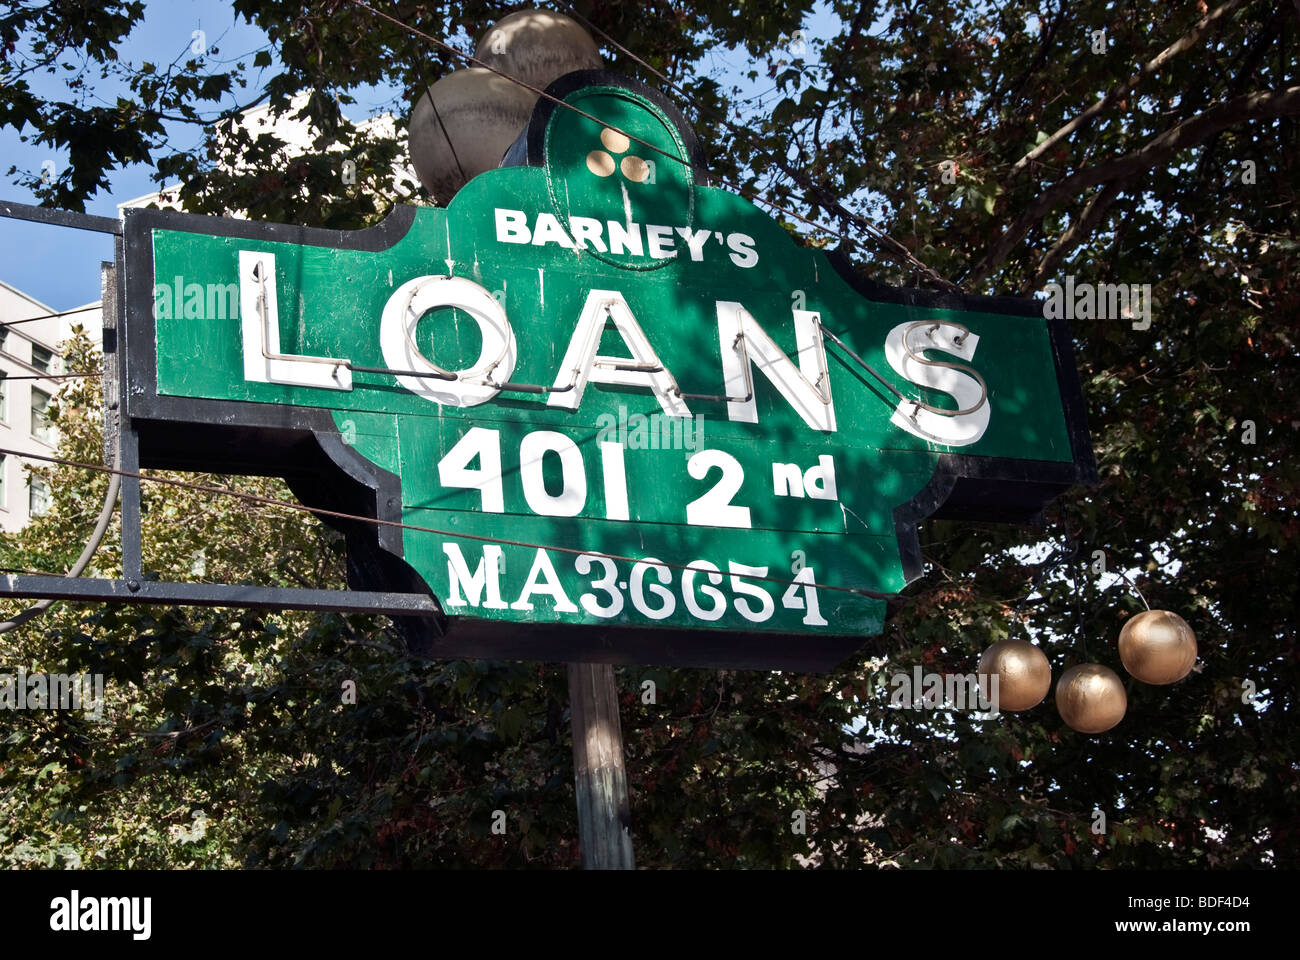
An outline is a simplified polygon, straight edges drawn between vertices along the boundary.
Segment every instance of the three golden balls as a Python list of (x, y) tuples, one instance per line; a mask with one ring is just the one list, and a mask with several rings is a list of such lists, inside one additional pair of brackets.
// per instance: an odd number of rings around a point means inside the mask
[(1127, 698), (1122, 681), (1114, 671), (1104, 665), (1093, 663), (1083, 663), (1070, 668), (1061, 675), (1056, 687), (1056, 702), (1059, 713), (1068, 726), (1081, 733), (1092, 734), (1102, 733), (1116, 726), (1124, 716), (1127, 708)]
[(1025, 640), (1008, 638), (994, 643), (981, 656), (978, 669), (980, 675), (998, 675), (997, 708), (1004, 711), (1020, 711), (1029, 709), (1040, 703), (1048, 693), (1051, 683), (1051, 669), (1045, 654), (1035, 645)]
[(1189, 673), (1196, 662), (1198, 651), (1196, 637), (1189, 625), (1176, 613), (1163, 610), (1147, 610), (1129, 619), (1121, 630), (1118, 640), (1120, 658), (1126, 670), (1135, 678), (1145, 683), (1156, 685), (1165, 685), (1179, 681)]

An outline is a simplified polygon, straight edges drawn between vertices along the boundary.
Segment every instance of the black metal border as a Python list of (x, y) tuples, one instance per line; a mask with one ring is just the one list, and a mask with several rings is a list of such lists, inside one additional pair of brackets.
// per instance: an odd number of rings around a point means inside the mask
[(170, 603), (180, 605), (278, 610), (297, 609), (322, 612), (373, 613), (378, 609), (421, 618), (434, 618), (442, 613), (435, 599), (426, 595), (386, 591), (331, 590), (243, 585), (122, 580), (40, 575), (2, 575), (0, 581), (4, 596), (37, 597), (80, 602)]
[(860, 634), (816, 635), (643, 627), (637, 626), (574, 625), (558, 623), (525, 623), (464, 617), (448, 619), (446, 632), (427, 647), (433, 657), (608, 663), (618, 665), (661, 665), (697, 668), (784, 670), (803, 673), (825, 673), (862, 647), (866, 639)]
[(122, 230), (121, 222), (116, 219), (55, 208), (46, 207), (11, 201), (0, 201), (0, 217), (22, 220), (89, 231), (120, 235)]

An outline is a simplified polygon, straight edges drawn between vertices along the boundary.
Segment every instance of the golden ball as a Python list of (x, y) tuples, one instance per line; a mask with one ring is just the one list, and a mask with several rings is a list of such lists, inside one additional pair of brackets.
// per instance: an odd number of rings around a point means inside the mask
[(1189, 625), (1177, 613), (1161, 610), (1147, 610), (1129, 619), (1121, 630), (1118, 640), (1119, 653), (1125, 669), (1135, 678), (1145, 683), (1156, 685), (1170, 684), (1182, 679), (1190, 672), (1196, 661), (1198, 652), (1196, 637)]
[(1051, 670), (1047, 658), (1037, 646), (1023, 639), (1004, 639), (990, 646), (981, 657), (978, 669), (980, 675), (998, 675), (997, 704), (999, 710), (1015, 712), (1029, 709), (1040, 703), (1046, 697), (1051, 685)]
[(1114, 671), (1102, 664), (1086, 663), (1069, 668), (1059, 678), (1056, 690), (1056, 702), (1059, 713), (1068, 726), (1081, 733), (1096, 734), (1112, 729), (1125, 716), (1127, 699), (1122, 681)]
[(601, 69), (603, 65), (597, 46), (589, 33), (576, 21), (564, 15), (545, 10), (526, 9), (514, 12), (502, 18), (486, 31), (476, 47), (475, 58), (489, 66), (538, 89), (544, 89), (555, 80), (571, 71)]

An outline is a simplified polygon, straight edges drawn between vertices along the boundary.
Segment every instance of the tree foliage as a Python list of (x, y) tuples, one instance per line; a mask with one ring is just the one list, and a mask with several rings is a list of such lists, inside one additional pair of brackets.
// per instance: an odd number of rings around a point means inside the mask
[[(1076, 321), (1076, 348), (1101, 482), (1061, 497), (1035, 529), (935, 520), (921, 530), (928, 570), (884, 633), (829, 676), (640, 668), (620, 670), (635, 849), (642, 866), (1233, 867), (1297, 864), (1297, 738), (1289, 721), (1297, 683), (1298, 536), (1297, 229), (1296, 6), (1276, 3), (887, 2), (795, 3), (735, 0), (624, 4), (583, 1), (574, 9), (673, 82), (719, 176), (832, 229), (823, 235), (778, 212), (805, 242), (843, 246), (866, 275), (901, 284), (924, 279), (861, 222), (972, 292), (1029, 292), (1059, 278), (1153, 285), (1150, 329), (1124, 319)], [(571, 866), (577, 862), (564, 667), (544, 663), (428, 662), (406, 656), (382, 619), (67, 604), (0, 641), (3, 663), (109, 675), (109, 723), (61, 714), (7, 715), (0, 747), (0, 860), (10, 864), (356, 866)], [(361, 135), (339, 110), (359, 83), (396, 83), (405, 102), (457, 62), (347, 1), (234, 0), (234, 10), (267, 32), (275, 54), (234, 64), (123, 64), (114, 51), (142, 15), (140, 3), (15, 5), (0, 21), (0, 124), (70, 151), (72, 166), (51, 185), (27, 175), (44, 201), (77, 210), (124, 163), (154, 163), (160, 178), (181, 179), (186, 209), (334, 227), (365, 226), (399, 202), (388, 173), (399, 146)], [(1141, 600), (1092, 568), (1098, 557), (1135, 577), (1149, 604), (1181, 613), (1200, 637), (1198, 669), (1172, 688), (1128, 682), (1129, 714), (1113, 732), (1092, 738), (1065, 728), (1051, 704), (985, 721), (962, 713), (889, 709), (888, 677), (913, 667), (968, 673), (989, 643), (1025, 628), (1011, 614), (1044, 573), (1023, 614), (1054, 668), (1094, 659), (1122, 671), (1113, 641)], [(146, 484), (148, 568), (167, 578), (341, 585), (338, 538), (300, 514)], [(105, 477), (59, 466), (54, 510), (4, 546), (9, 568), (63, 570), (76, 554), (103, 497)], [(319, 135), (310, 150), (284, 164), (276, 142), (238, 134), (222, 98), (239, 91), (310, 119)], [(460, 45), (513, 6), (477, 1), (383, 5), (403, 21)], [(96, 391), (90, 382), (62, 393), (57, 414), (65, 457), (99, 461)], [(67, 101), (37, 98), (29, 74), (70, 62)], [(1074, 544), (1075, 559), (1046, 571), (1022, 547)], [(130, 89), (114, 106), (90, 105), (85, 92), (112, 77)], [(660, 84), (642, 65), (602, 40), (611, 68)], [(168, 122), (208, 131), (199, 150), (177, 148)], [(233, 488), (287, 494), (276, 480), (215, 479)], [(338, 156), (358, 158), (357, 187), (340, 185)], [(490, 832), (492, 811), (507, 811), (507, 835)], [(95, 565), (113, 576), (113, 536)], [(807, 836), (790, 830), (795, 810), (807, 812)], [(655, 680), (658, 703), (641, 702), (643, 680)], [(356, 682), (356, 705), (342, 703), (343, 681)], [(78, 340), (72, 363), (94, 362)]]

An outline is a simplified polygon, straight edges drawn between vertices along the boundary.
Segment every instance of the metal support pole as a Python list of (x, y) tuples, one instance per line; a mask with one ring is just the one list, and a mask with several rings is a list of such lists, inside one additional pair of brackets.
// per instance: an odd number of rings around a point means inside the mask
[(569, 663), (568, 670), (575, 781), (582, 868), (587, 869), (635, 869), (629, 826), (630, 815), (618, 703), (618, 696), (613, 667), (607, 664)]
[[(105, 376), (106, 382), (111, 371), (117, 381), (114, 387), (105, 386), (106, 419), (110, 413), (116, 432), (116, 449), (109, 465), (131, 474), (139, 473), (138, 441), (134, 426), (130, 421), (129, 397), (126, 382), (126, 361), (129, 337), (125, 321), (125, 274), (124, 243), (120, 235), (115, 242), (115, 262), (111, 277), (106, 274), (103, 307), (106, 351), (111, 344), (113, 357), (111, 363), (106, 352)], [(142, 562), (141, 499), (140, 481), (136, 476), (124, 475), (121, 481), (119, 508), (121, 525), (122, 578), (137, 591), (143, 579)]]

